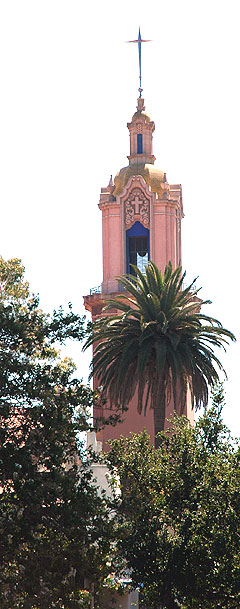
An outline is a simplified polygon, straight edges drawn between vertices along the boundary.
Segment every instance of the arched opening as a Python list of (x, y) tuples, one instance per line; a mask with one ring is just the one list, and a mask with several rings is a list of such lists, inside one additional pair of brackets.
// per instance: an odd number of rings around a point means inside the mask
[(138, 267), (141, 272), (144, 272), (145, 267), (149, 260), (149, 229), (145, 228), (138, 220), (131, 228), (126, 231), (126, 255), (127, 265), (126, 272), (128, 273), (135, 274), (131, 266), (132, 264)]

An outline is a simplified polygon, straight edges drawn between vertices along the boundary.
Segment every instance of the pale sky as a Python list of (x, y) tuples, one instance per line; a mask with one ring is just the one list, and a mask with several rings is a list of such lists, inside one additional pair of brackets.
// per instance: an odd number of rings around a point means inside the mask
[[(238, 337), (238, 343), (230, 346), (225, 357), (220, 356), (228, 373), (224, 419), (234, 435), (240, 435), (239, 380), (240, 345), (239, 316), (239, 229), (240, 223), (239, 156), (240, 122), (239, 63), (240, 51), (239, 34), (240, 0), (152, 0), (148, 3), (138, 0), (115, 2), (106, 0), (84, 3), (78, 0), (0, 0), (0, 148), (1, 254), (4, 258), (17, 257), (22, 258), (32, 290), (39, 293), (42, 307), (47, 311), (71, 301), (83, 313), (82, 296), (102, 281), (101, 240), (101, 214), (97, 206), (101, 187), (108, 185), (109, 177), (126, 164), (129, 151), (129, 137), (126, 125), (135, 110), (138, 93), (138, 66), (137, 47), (124, 42), (137, 37), (140, 24), (142, 37), (153, 40), (142, 49), (142, 82), (146, 111), (155, 122), (154, 145), (155, 165), (166, 171), (169, 183), (182, 183), (185, 218), (183, 222), (183, 264), (189, 282), (198, 275), (198, 285), (203, 287), (201, 296), (213, 300), (205, 312), (217, 318)], [(82, 376), (87, 379), (89, 358), (77, 347), (70, 349)]]

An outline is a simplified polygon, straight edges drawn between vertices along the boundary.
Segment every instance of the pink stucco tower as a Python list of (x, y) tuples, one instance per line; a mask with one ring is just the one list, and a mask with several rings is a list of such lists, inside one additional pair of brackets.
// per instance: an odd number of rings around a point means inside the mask
[[(101, 189), (99, 207), (102, 214), (103, 268), (103, 280), (100, 288), (91, 290), (89, 295), (84, 297), (85, 308), (91, 312), (93, 320), (102, 314), (105, 298), (113, 297), (121, 290), (116, 277), (130, 271), (130, 264), (136, 264), (142, 271), (147, 261), (152, 260), (163, 272), (167, 263), (171, 260), (174, 268), (181, 264), (181, 221), (183, 217), (182, 194), (181, 185), (167, 183), (166, 173), (154, 166), (155, 160), (152, 143), (155, 124), (145, 112), (144, 101), (140, 94), (137, 103), (137, 109), (127, 126), (130, 134), (130, 153), (128, 157), (129, 164), (118, 172), (114, 180), (110, 179), (109, 185)], [(98, 434), (98, 439), (102, 441), (104, 449), (108, 439), (147, 429), (153, 441), (153, 413), (150, 409), (146, 414), (138, 414), (134, 398), (124, 416), (124, 420), (115, 427), (107, 426)], [(103, 410), (95, 409), (94, 418), (101, 416), (109, 416), (111, 412), (107, 404)], [(185, 414), (192, 420), (193, 414), (189, 400), (186, 401)], [(170, 417), (174, 405), (170, 403), (167, 409), (166, 418)], [(94, 378), (94, 387), (97, 388), (97, 382)]]

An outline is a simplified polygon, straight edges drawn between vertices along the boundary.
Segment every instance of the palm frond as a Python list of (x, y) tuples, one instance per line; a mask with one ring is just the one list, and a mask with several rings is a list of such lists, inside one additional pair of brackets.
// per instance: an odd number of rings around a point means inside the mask
[[(192, 289), (196, 279), (183, 290), (183, 282), (185, 275), (180, 267), (173, 270), (171, 262), (166, 267), (163, 275), (153, 262), (149, 262), (143, 274), (135, 265), (133, 268), (135, 275), (126, 275), (117, 278), (125, 290), (122, 294), (118, 294), (116, 298), (107, 299), (104, 311), (111, 312), (95, 321), (84, 345), (84, 350), (90, 346), (94, 345), (93, 366), (94, 373), (109, 399), (111, 404), (121, 404), (124, 408), (128, 406), (137, 389), (139, 412), (145, 411), (150, 400), (150, 408), (157, 409), (154, 415), (156, 426), (164, 421), (166, 403), (172, 398), (175, 408), (182, 414), (186, 401), (187, 391), (190, 391), (192, 404), (197, 408), (208, 403), (208, 387), (218, 380), (220, 371), (226, 374), (215, 349), (225, 349), (229, 342), (235, 340), (233, 333), (223, 327), (216, 318), (200, 313), (200, 301), (196, 297), (199, 291)], [(207, 299), (203, 304), (210, 304)]]

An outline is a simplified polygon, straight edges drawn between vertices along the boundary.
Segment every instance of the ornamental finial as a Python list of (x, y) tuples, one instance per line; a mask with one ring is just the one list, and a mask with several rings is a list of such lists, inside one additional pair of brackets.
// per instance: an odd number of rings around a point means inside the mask
[(139, 96), (141, 99), (143, 89), (142, 88), (141, 83), (142, 79), (141, 66), (141, 44), (145, 42), (149, 42), (151, 40), (143, 40), (141, 37), (140, 26), (139, 28), (138, 39), (129, 41), (127, 42), (132, 43), (137, 43), (138, 45), (139, 64), (139, 85), (140, 85), (138, 90), (139, 92)]

